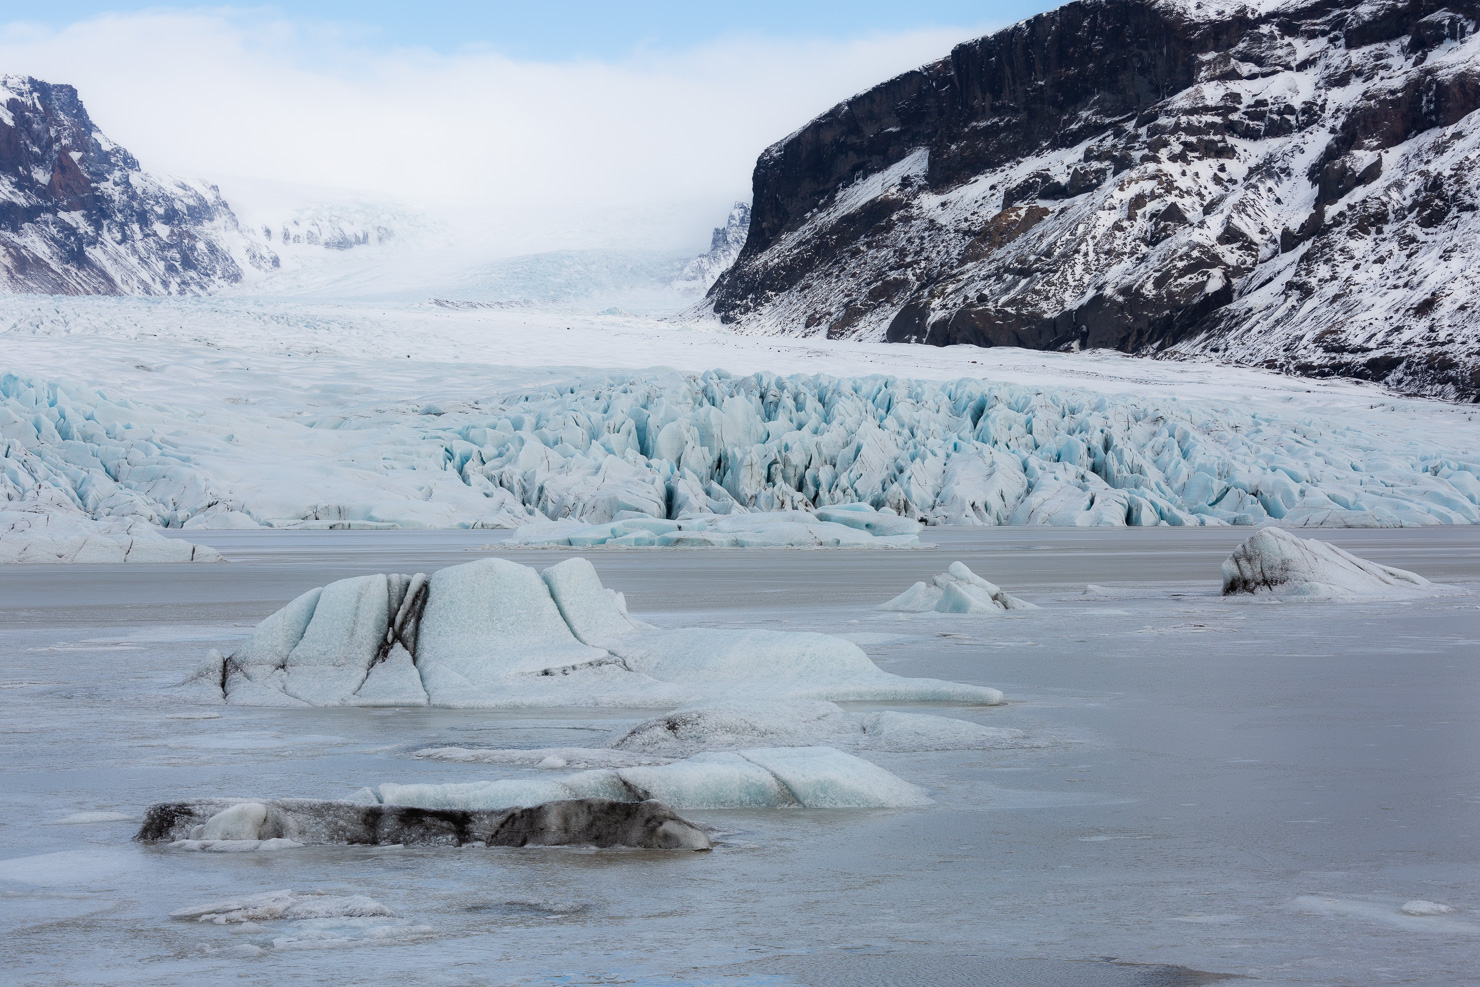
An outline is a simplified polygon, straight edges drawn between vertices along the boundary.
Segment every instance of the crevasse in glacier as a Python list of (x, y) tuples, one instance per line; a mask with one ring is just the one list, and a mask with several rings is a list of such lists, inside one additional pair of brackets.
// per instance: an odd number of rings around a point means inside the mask
[(490, 394), (487, 399), (443, 405), (393, 403), (336, 415), (246, 413), (237, 419), (110, 399), (94, 391), (11, 375), (0, 376), (0, 490), (12, 501), (39, 485), (51, 487), (92, 517), (125, 516), (168, 526), (287, 526), (514, 527), (555, 518), (602, 524), (634, 514), (659, 519), (765, 511), (813, 511), (857, 502), (931, 524), (1189, 525), (1209, 523), (1370, 526), (1480, 522), (1480, 462), (1474, 454), (1340, 418), (1181, 400), (962, 380), (940, 384), (882, 377), (840, 378), (711, 372), (699, 375), (658, 372), (596, 376)]

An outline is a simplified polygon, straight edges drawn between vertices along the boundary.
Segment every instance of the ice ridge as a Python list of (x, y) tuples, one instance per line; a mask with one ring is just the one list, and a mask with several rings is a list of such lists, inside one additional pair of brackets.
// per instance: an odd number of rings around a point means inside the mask
[(666, 520), (756, 512), (807, 511), (859, 503), (927, 524), (949, 524), (1393, 526), (1480, 522), (1480, 459), (1475, 452), (1314, 415), (1287, 415), (1201, 402), (992, 383), (970, 378), (942, 384), (884, 377), (846, 378), (712, 372), (697, 375), (659, 372), (588, 377), (503, 393), (455, 406), (396, 404), (339, 415), (255, 420), (112, 400), (93, 390), (7, 374), (0, 376), (0, 496), (11, 502), (45, 486), (92, 518), (125, 517), (171, 527), (514, 527), (558, 518), (602, 525), (635, 516)]

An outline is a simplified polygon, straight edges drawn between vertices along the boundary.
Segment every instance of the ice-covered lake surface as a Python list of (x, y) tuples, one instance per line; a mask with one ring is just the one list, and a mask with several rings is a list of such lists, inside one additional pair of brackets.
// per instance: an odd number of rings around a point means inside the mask
[[(1413, 570), (1468, 592), (1399, 602), (1312, 603), (1220, 598), (1219, 564), (1248, 530), (927, 530), (937, 549), (848, 552), (637, 550), (596, 558), (603, 582), (624, 592), (633, 613), (660, 625), (818, 630), (851, 637), (886, 671), (1001, 687), (1008, 706), (914, 709), (1026, 732), (1026, 741), (994, 750), (861, 755), (928, 791), (935, 804), (910, 810), (686, 810), (720, 832), (715, 852), (313, 847), (250, 853), (189, 853), (131, 842), (146, 804), (195, 796), (338, 797), (380, 782), (464, 782), (543, 769), (411, 757), (425, 748), (592, 747), (655, 710), (287, 709), (185, 705), (165, 693), (212, 647), (231, 649), (255, 623), (302, 591), (342, 577), (382, 571), (426, 571), (470, 560), (498, 534), (475, 532), (193, 532), (233, 561), (217, 566), (30, 566), (0, 570), (0, 978), (19, 983), (389, 982), (467, 984), (1199, 984), (1204, 970), (1272, 984), (1460, 983), (1480, 978), (1480, 688), (1480, 530), (1461, 528), (1321, 532), (1360, 557)], [(878, 612), (875, 605), (957, 560), (1040, 608), (979, 617)], [(573, 552), (522, 550), (505, 557), (543, 567)]]

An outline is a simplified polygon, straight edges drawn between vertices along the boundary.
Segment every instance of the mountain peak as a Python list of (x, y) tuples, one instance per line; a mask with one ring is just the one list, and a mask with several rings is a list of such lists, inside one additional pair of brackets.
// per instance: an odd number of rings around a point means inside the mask
[(242, 280), (244, 268), (270, 269), (278, 259), (245, 235), (215, 186), (159, 179), (146, 173), (132, 154), (106, 137), (94, 124), (74, 87), (19, 75), (0, 76), (0, 290), (62, 294), (195, 294)]

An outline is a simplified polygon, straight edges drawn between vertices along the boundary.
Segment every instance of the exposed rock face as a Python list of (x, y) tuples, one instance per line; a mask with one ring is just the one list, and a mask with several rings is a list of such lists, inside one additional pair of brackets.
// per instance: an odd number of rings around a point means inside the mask
[(957, 48), (945, 59), (891, 80), (834, 108), (760, 156), (754, 175), (753, 221), (746, 246), (706, 299), (719, 317), (745, 331), (1054, 349), (1101, 347), (1172, 356), (1206, 355), (1314, 375), (1348, 375), (1380, 380), (1414, 393), (1480, 398), (1480, 168), (1480, 5), (1473, 0), (1276, 0), (1254, 7), (1192, 0), (1082, 0)]
[(714, 228), (709, 251), (695, 258), (686, 265), (676, 282), (676, 286), (707, 290), (734, 263), (746, 241), (750, 225), (751, 209), (748, 203), (736, 202), (728, 216), (725, 226)]
[(245, 235), (215, 187), (160, 180), (143, 172), (134, 156), (105, 137), (91, 121), (74, 88), (20, 76), (0, 76), (0, 291), (63, 294), (193, 294), (242, 280), (244, 266), (265, 269), (277, 266), (277, 258)]
[(474, 843), (511, 847), (577, 845), (704, 850), (712, 848), (708, 835), (658, 801), (621, 802), (597, 797), (494, 810), (438, 809), (396, 805), (366, 805), (334, 800), (284, 799), (261, 802), (215, 799), (151, 805), (135, 838), (143, 842), (191, 840), (261, 841), (282, 838), (303, 844), (458, 846)]

